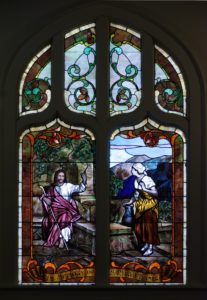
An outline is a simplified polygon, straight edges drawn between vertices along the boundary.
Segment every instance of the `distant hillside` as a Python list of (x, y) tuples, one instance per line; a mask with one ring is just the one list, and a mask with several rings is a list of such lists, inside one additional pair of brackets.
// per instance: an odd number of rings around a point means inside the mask
[(162, 156), (157, 158), (153, 158), (145, 162), (145, 164), (144, 164), (147, 170), (152, 170), (157, 168), (158, 164), (163, 163), (171, 163), (172, 161), (172, 156), (170, 155), (164, 155)]
[(162, 162), (158, 164), (157, 165), (156, 169), (151, 169), (147, 171), (148, 175), (153, 179), (156, 185), (157, 191), (158, 189), (159, 201), (168, 200), (166, 201), (171, 201), (172, 191), (172, 163)]
[(151, 158), (146, 155), (135, 155), (135, 156), (129, 159), (122, 163), (119, 163), (112, 167), (111, 169), (115, 174), (117, 170), (117, 169), (121, 168), (127, 171), (129, 175), (125, 178), (128, 178), (131, 174), (132, 176), (131, 169), (131, 168), (134, 163), (139, 163), (137, 162), (143, 163), (143, 164), (146, 168), (146, 170), (152, 170), (157, 169), (157, 165), (160, 163), (171, 163), (172, 159), (173, 158), (169, 155), (165, 155), (155, 158)]
[(151, 158), (146, 155), (137, 155), (133, 156), (134, 157), (128, 159), (126, 162), (130, 162), (135, 163), (140, 162), (140, 163), (144, 162), (148, 160), (151, 160)]

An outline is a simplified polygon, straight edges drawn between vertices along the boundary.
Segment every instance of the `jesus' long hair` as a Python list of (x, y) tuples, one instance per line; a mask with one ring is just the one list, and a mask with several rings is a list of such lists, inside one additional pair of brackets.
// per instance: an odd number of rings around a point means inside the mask
[(67, 181), (66, 171), (63, 169), (59, 169), (55, 172), (54, 177), (54, 185), (58, 184), (57, 183), (57, 178), (59, 174), (59, 173), (63, 173), (64, 175), (64, 183), (68, 182)]

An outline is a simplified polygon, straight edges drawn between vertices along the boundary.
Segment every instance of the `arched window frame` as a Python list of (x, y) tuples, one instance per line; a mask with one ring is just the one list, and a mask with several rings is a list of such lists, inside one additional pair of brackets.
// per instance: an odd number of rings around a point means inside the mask
[[(97, 166), (97, 219), (102, 218), (106, 220), (109, 216), (109, 203), (104, 200), (109, 198), (109, 192), (102, 183), (108, 184), (108, 167), (106, 163), (108, 158), (108, 140), (112, 132), (118, 127), (139, 124), (145, 117), (149, 117), (167, 126), (175, 125), (184, 132), (188, 142), (188, 155), (190, 159), (188, 169), (188, 178), (196, 178), (196, 182), (188, 187), (188, 194), (190, 198), (190, 209), (188, 213), (188, 227), (198, 234), (191, 237), (188, 232), (189, 244), (199, 242), (201, 238), (201, 221), (193, 211), (201, 211), (201, 202), (197, 203), (195, 199), (201, 199), (201, 159), (197, 159), (201, 152), (201, 135), (201, 123), (197, 122), (201, 113), (201, 102), (194, 103), (193, 98), (201, 99), (199, 79), (194, 67), (184, 48), (166, 33), (143, 18), (120, 10), (113, 8), (109, 11), (107, 6), (103, 6), (100, 13), (100, 7), (94, 6), (86, 11), (79, 11), (79, 18), (73, 18), (68, 14), (59, 21), (55, 22), (31, 39), (22, 47), (12, 63), (5, 81), (5, 99), (15, 99), (15, 109), (9, 112), (4, 104), (4, 135), (6, 135), (3, 153), (4, 158), (2, 182), (4, 186), (3, 191), (3, 206), (6, 211), (12, 208), (10, 221), (4, 217), (5, 228), (11, 228), (11, 233), (14, 237), (17, 232), (16, 227), (17, 221), (17, 183), (14, 179), (10, 184), (5, 180), (13, 169), (18, 179), (17, 159), (18, 147), (18, 135), (30, 125), (41, 125), (50, 121), (56, 116), (61, 117), (67, 124), (86, 126), (94, 132), (97, 140), (97, 149), (96, 160), (100, 162)], [(135, 111), (130, 114), (130, 119), (128, 114), (111, 118), (105, 123), (107, 117), (109, 75), (108, 68), (104, 63), (108, 58), (108, 45), (102, 42), (108, 39), (108, 26), (110, 21), (117, 23), (124, 23), (126, 25), (142, 33), (142, 48), (143, 58), (142, 62), (143, 76), (143, 94), (141, 106)], [(92, 21), (92, 19), (96, 21), (97, 33), (97, 52), (102, 53), (97, 56), (97, 104), (97, 115), (95, 119), (89, 116), (82, 116), (78, 119), (75, 113), (68, 111), (64, 103), (63, 93), (64, 73), (64, 35), (68, 30)], [(24, 67), (23, 61), (27, 63), (35, 53), (45, 45), (46, 39), (49, 43), (52, 39), (52, 99), (48, 108), (37, 116), (28, 115), (23, 118), (18, 118), (18, 93), (19, 83)], [(183, 69), (188, 91), (187, 104), (188, 108), (186, 120), (180, 116), (168, 114), (159, 110), (154, 101), (154, 55), (153, 41), (169, 52)], [(196, 274), (202, 274), (201, 266), (195, 260), (198, 250), (189, 246), (188, 263), (188, 285), (193, 287), (201, 284)], [(9, 287), (9, 277), (11, 286), (16, 286), (17, 274), (16, 270), (17, 262), (17, 238), (14, 244), (8, 239), (3, 247), (4, 253), (9, 246), (9, 252), (13, 254), (9, 264), (13, 271), (9, 276), (2, 276), (2, 282)], [(97, 222), (97, 235), (102, 237), (97, 239), (97, 256), (103, 253), (102, 249), (108, 242), (109, 224)], [(97, 261), (97, 286), (106, 287), (108, 273), (107, 267), (103, 272), (103, 267), (109, 256), (107, 248), (101, 261)], [(6, 202), (7, 191), (11, 188), (12, 202)], [(2, 258), (2, 265), (5, 270), (7, 261)], [(6, 126), (10, 117), (10, 127)], [(98, 178), (98, 173), (102, 173), (102, 178)], [(6, 238), (7, 230), (2, 234)], [(197, 128), (192, 127), (196, 122)], [(86, 17), (93, 14), (93, 18)], [(11, 85), (15, 89), (9, 89)], [(106, 124), (104, 129), (102, 123)], [(199, 252), (202, 253), (201, 246)]]

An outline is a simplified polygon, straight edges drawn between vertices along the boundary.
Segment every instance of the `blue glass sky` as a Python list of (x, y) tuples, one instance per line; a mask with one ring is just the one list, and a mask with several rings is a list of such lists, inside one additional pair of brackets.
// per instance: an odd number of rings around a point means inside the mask
[(139, 137), (131, 139), (126, 139), (120, 136), (116, 136), (115, 139), (110, 141), (110, 167), (111, 167), (117, 164), (117, 163), (124, 162), (135, 155), (145, 155), (151, 158), (159, 157), (165, 155), (172, 155), (172, 149), (170, 143), (165, 139), (160, 139), (158, 145), (152, 148), (150, 147), (146, 147), (146, 146), (143, 140)]

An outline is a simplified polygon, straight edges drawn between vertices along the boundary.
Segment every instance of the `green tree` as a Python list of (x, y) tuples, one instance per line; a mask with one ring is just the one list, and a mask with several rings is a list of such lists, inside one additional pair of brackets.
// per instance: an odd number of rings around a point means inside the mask
[(123, 180), (122, 180), (115, 176), (115, 175), (110, 169), (110, 186), (111, 196), (117, 196), (119, 190), (123, 188)]

